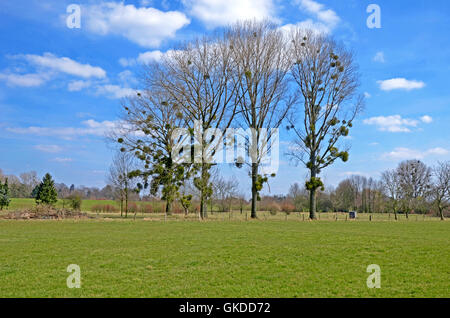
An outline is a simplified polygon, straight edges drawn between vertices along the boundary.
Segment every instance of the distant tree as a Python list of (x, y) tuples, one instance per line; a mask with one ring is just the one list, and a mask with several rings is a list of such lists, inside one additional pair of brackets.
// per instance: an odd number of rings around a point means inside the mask
[(423, 205), (430, 194), (432, 183), (432, 173), (431, 168), (427, 167), (424, 163), (419, 160), (408, 160), (400, 163), (396, 170), (396, 174), (398, 175), (398, 180), (400, 188), (402, 208), (403, 208), (407, 218), (412, 210), (420, 209), (421, 205)]
[(135, 184), (134, 180), (130, 175), (134, 169), (134, 163), (132, 157), (129, 153), (122, 152), (118, 152), (114, 157), (112, 163), (110, 167), (109, 174), (107, 178), (107, 182), (115, 189), (116, 193), (116, 197), (120, 203), (121, 218), (123, 216), (123, 212), (125, 212), (125, 217), (129, 216), (128, 215), (128, 204), (131, 191), (135, 191)]
[(388, 197), (390, 202), (389, 202), (393, 212), (394, 212), (395, 220), (397, 220), (397, 214), (399, 207), (399, 200), (401, 196), (401, 190), (400, 181), (397, 172), (394, 170), (387, 170), (382, 173), (381, 181), (384, 187), (385, 192)]
[(441, 220), (444, 220), (444, 216), (443, 211), (450, 207), (450, 161), (445, 162), (439, 162), (437, 166), (433, 170), (434, 179), (435, 178), (432, 191), (431, 191), (434, 202), (438, 209)]
[(335, 200), (335, 205), (334, 207), (341, 211), (347, 211), (351, 209), (352, 209), (355, 199), (354, 197), (355, 193), (354, 188), (352, 183), (350, 179), (346, 179), (342, 181), (341, 181), (335, 191), (336, 201)]
[(8, 184), (8, 178), (6, 178), (4, 183), (3, 185), (0, 181), (0, 210), (3, 210), (4, 207), (8, 207), (10, 203), (10, 192)]
[(47, 204), (52, 205), (56, 203), (57, 201), (57, 191), (55, 187), (54, 181), (49, 173), (47, 173), (44, 177), (42, 182), (35, 188), (35, 199), (37, 204)]
[(355, 95), (360, 82), (353, 56), (349, 50), (339, 45), (330, 37), (310, 31), (298, 29), (291, 34), (291, 58), (293, 62), (291, 69), (291, 75), (296, 87), (299, 108), (290, 119), (290, 124), (287, 128), (293, 130), (295, 134), (294, 149), (289, 153), (294, 160), (303, 163), (309, 170), (310, 174), (306, 187), (310, 193), (310, 219), (316, 219), (316, 190), (325, 188), (319, 176), (322, 170), (331, 165), (339, 158), (345, 163), (348, 159), (348, 147), (339, 144), (342, 139), (347, 136), (355, 118), (362, 108), (363, 97)]

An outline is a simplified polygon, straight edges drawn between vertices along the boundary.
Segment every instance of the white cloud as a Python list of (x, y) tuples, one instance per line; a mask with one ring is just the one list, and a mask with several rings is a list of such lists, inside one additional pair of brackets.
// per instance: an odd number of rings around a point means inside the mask
[(409, 132), (411, 131), (409, 127), (416, 127), (419, 123), (418, 121), (413, 119), (403, 118), (399, 115), (394, 115), (392, 116), (381, 116), (369, 118), (364, 120), (363, 123), (369, 125), (373, 125), (377, 126), (380, 131), (397, 132)]
[(97, 94), (99, 95), (103, 95), (109, 98), (116, 99), (120, 99), (131, 95), (135, 95), (136, 94), (136, 90), (130, 88), (122, 87), (118, 85), (114, 85), (108, 84), (106, 85), (102, 85), (97, 87)]
[(97, 34), (104, 35), (110, 34), (123, 36), (133, 42), (145, 47), (158, 47), (163, 40), (174, 37), (177, 31), (190, 23), (190, 21), (183, 12), (173, 11), (164, 12), (154, 8), (147, 8), (145, 7), (137, 8), (133, 5), (126, 5), (123, 3), (107, 2), (96, 5), (85, 6), (83, 13), (86, 19), (86, 28), (90, 31)]
[[(99, 67), (95, 67), (88, 64), (82, 64), (71, 59), (67, 57), (57, 57), (56, 55), (47, 52), (41, 56), (28, 54), (23, 56), (24, 59), (30, 63), (43, 68), (58, 72), (85, 78), (89, 78), (93, 77), (100, 78), (106, 78), (106, 73), (103, 69)], [(16, 57), (23, 57), (20, 55)]]
[(260, 20), (265, 19), (276, 20), (274, 14), (276, 10), (272, 0), (183, 0), (184, 5), (186, 6), (191, 14), (205, 23), (207, 27), (213, 28), (219, 26), (224, 26), (239, 20), (246, 20), (251, 19)]
[(433, 121), (432, 117), (427, 115), (425, 115), (420, 118), (422, 122), (429, 124), (430, 123)]
[(300, 0), (299, 3), (302, 8), (311, 14), (313, 14), (318, 20), (322, 22), (330, 28), (332, 29), (340, 22), (340, 18), (338, 16), (333, 10), (329, 9), (324, 9), (324, 5), (312, 0)]
[(371, 98), (371, 94), (367, 92), (364, 92), (365, 99), (366, 98), (368, 98), (366, 99)]
[(60, 163), (66, 163), (71, 162), (74, 160), (70, 158), (62, 158), (56, 157), (58, 158), (54, 158), (52, 161)]
[(304, 11), (308, 14), (313, 17), (299, 22), (295, 24), (288, 24), (284, 25), (279, 29), (288, 35), (292, 30), (296, 28), (307, 29), (314, 31), (318, 33), (323, 33), (328, 34), (332, 32), (337, 26), (341, 20), (339, 16), (336, 13), (336, 12), (330, 9), (325, 9), (325, 6), (322, 4), (312, 0), (296, 0), (295, 3), (299, 5), (300, 9)]
[(48, 74), (14, 74), (0, 73), (0, 80), (4, 81), (10, 86), (31, 87), (35, 87), (43, 85), (49, 78)]
[(377, 52), (373, 59), (373, 61), (382, 63), (386, 63), (385, 62), (384, 52), (380, 51), (381, 52)]
[(91, 119), (82, 122), (82, 127), (37, 127), (33, 126), (24, 128), (5, 128), (10, 132), (18, 134), (32, 135), (41, 136), (56, 136), (61, 138), (68, 139), (79, 136), (85, 136), (89, 135), (98, 136), (104, 136), (109, 131), (113, 129), (117, 129), (122, 124), (118, 121), (105, 121), (99, 122)]
[(424, 151), (411, 149), (409, 148), (397, 147), (393, 151), (383, 154), (382, 157), (383, 159), (394, 160), (418, 159), (422, 159), (428, 156), (433, 155), (437, 155), (439, 156), (448, 154), (449, 152), (448, 150), (438, 147), (429, 149)]
[(152, 50), (154, 51), (150, 51), (144, 52), (139, 54), (137, 58), (122, 58), (118, 61), (123, 67), (134, 66), (138, 64), (146, 64), (154, 62), (159, 62), (163, 57), (168, 55), (177, 51), (173, 50), (169, 50), (165, 52), (163, 52), (159, 50)]
[(52, 153), (56, 153), (62, 151), (62, 149), (60, 146), (54, 145), (38, 145), (34, 146), (34, 149), (44, 152)]
[(424, 87), (425, 87), (425, 83), (421, 81), (409, 80), (408, 80), (404, 78), (394, 78), (392, 79), (380, 81), (377, 82), (380, 86), (381, 89), (385, 91), (398, 90), (405, 90), (409, 91), (415, 89), (420, 89)]
[(72, 92), (75, 91), (80, 91), (85, 88), (89, 87), (91, 84), (91, 82), (87, 81), (79, 80), (77, 81), (73, 81), (68, 84), (68, 90)]

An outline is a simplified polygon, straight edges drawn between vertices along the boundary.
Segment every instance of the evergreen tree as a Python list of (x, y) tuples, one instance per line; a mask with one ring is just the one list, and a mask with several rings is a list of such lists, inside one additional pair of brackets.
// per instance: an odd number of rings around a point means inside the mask
[(0, 181), (0, 210), (3, 210), (4, 207), (8, 207), (10, 202), (10, 192), (8, 184), (8, 179), (6, 179), (4, 184), (2, 185)]
[(42, 182), (41, 182), (36, 190), (36, 194), (35, 199), (38, 205), (39, 204), (43, 203), (45, 204), (49, 204), (51, 205), (57, 202), (57, 191), (54, 185), (54, 181), (53, 181), (51, 176), (48, 172), (44, 177)]

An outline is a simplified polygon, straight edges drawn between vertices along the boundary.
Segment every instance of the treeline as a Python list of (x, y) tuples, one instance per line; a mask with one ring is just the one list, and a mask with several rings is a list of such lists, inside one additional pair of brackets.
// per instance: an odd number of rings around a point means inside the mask
[[(450, 162), (442, 162), (433, 167), (429, 167), (419, 160), (408, 160), (400, 163), (396, 169), (383, 171), (379, 180), (369, 177), (354, 175), (342, 180), (336, 188), (328, 187), (323, 191), (318, 191), (317, 208), (319, 212), (342, 212), (355, 211), (365, 213), (393, 213), (396, 220), (398, 213), (404, 213), (408, 219), (409, 213), (422, 214), (434, 214), (444, 219), (445, 213), (449, 214), (450, 202)], [(285, 212), (302, 211), (307, 211), (309, 206), (309, 194), (304, 186), (296, 183), (290, 186), (289, 193), (285, 196), (263, 197), (260, 209), (267, 211), (281, 211)]]
[[(115, 200), (117, 197), (117, 189), (115, 189), (113, 185), (107, 185), (103, 188), (80, 186), (75, 186), (74, 184), (68, 185), (64, 183), (55, 183), (54, 186), (57, 192), (57, 196), (60, 200), (76, 194), (82, 199), (91, 200)], [(9, 196), (12, 198), (35, 198), (35, 193), (32, 193), (42, 180), (35, 171), (26, 172), (22, 173), (18, 176), (12, 174), (8, 175), (4, 174), (0, 168), (0, 182), (4, 182), (8, 179)], [(139, 200), (139, 196), (130, 192), (131, 200)]]

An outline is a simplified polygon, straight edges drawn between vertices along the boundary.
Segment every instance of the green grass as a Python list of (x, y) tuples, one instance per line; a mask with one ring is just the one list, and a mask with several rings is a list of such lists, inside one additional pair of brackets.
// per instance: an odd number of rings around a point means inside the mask
[[(332, 221), (302, 222), (297, 217), (286, 221), (222, 221), (198, 222), (190, 221), (148, 222), (140, 220), (34, 221), (0, 221), (0, 297), (450, 297), (449, 281), (450, 277), (450, 224), (446, 222), (336, 222)], [(73, 263), (81, 266), (82, 289), (66, 288), (67, 266)], [(381, 265), (381, 289), (368, 289), (366, 285), (368, 264)]]

